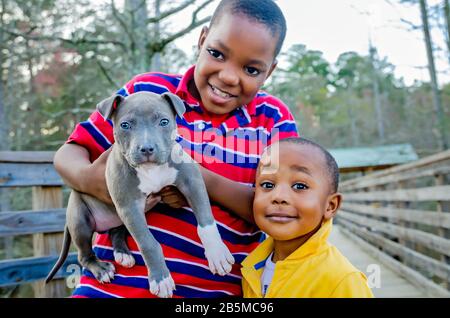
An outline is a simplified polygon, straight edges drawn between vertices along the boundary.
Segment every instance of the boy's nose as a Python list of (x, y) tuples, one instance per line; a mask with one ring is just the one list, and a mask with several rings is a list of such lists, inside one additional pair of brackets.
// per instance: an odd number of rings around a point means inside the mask
[(289, 187), (278, 185), (272, 191), (272, 204), (289, 204)]
[(219, 79), (225, 84), (229, 86), (234, 86), (238, 85), (239, 81), (239, 78), (237, 74), (232, 68), (228, 67), (227, 67), (223, 69), (222, 70), (219, 74)]

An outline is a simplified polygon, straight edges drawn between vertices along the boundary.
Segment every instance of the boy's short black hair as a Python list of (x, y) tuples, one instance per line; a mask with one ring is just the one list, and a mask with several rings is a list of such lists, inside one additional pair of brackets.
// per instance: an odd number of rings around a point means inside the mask
[(326, 163), (328, 176), (329, 176), (332, 193), (336, 193), (338, 189), (339, 181), (339, 169), (336, 161), (332, 155), (324, 148), (320, 145), (312, 141), (302, 137), (290, 137), (283, 139), (279, 140), (280, 143), (287, 142), (297, 144), (305, 145), (309, 145), (318, 149), (323, 153)]
[(274, 58), (278, 55), (282, 47), (286, 34), (287, 27), (286, 26), (286, 21), (281, 10), (273, 0), (222, 0), (214, 12), (210, 24), (210, 28), (219, 20), (226, 11), (232, 14), (242, 14), (251, 19), (266, 26), (271, 31), (273, 35), (277, 37), (277, 41)]

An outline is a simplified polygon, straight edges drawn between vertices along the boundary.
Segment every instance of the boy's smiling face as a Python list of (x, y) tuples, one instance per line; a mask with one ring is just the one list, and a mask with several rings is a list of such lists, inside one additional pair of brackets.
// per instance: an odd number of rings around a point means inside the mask
[(226, 114), (237, 108), (250, 102), (272, 72), (276, 65), (274, 55), (277, 42), (277, 37), (264, 25), (254, 21), (241, 14), (235, 15), (225, 14), (209, 29), (205, 27), (202, 31), (199, 41), (199, 55), (196, 65), (194, 77), (195, 86), (191, 88), (193, 95), (200, 99), (208, 112), (219, 115)]
[(272, 146), (270, 156), (267, 151), (263, 154), (256, 179), (256, 190), (253, 208), (255, 220), (260, 229), (270, 235), (276, 241), (290, 242), (293, 246), (293, 251), (311, 236), (320, 225), (323, 219), (329, 219), (333, 217), (340, 205), (340, 194), (332, 193), (330, 178), (327, 172), (327, 167), (324, 154), (317, 148), (310, 145), (298, 144), (287, 142), (280, 142), (276, 147)]

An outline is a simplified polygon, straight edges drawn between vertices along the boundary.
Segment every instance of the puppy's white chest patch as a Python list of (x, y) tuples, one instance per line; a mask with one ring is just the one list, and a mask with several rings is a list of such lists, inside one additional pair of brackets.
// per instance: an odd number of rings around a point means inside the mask
[(146, 164), (141, 165), (140, 167), (136, 168), (137, 174), (140, 181), (139, 188), (141, 191), (147, 195), (158, 192), (165, 186), (173, 184), (175, 182), (178, 172), (175, 168), (168, 166), (168, 163), (162, 165)]

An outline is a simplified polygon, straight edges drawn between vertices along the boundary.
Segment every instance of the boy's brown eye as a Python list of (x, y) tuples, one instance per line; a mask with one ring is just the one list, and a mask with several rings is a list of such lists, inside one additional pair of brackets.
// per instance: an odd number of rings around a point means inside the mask
[(296, 183), (291, 187), (294, 188), (296, 190), (305, 190), (309, 188), (306, 184), (302, 183)]
[(253, 67), (246, 67), (245, 69), (248, 74), (254, 76), (256, 76), (260, 74), (260, 71), (257, 69)]
[(273, 183), (269, 182), (263, 182), (259, 185), (263, 188), (266, 189), (272, 189), (276, 186)]
[(222, 53), (214, 49), (207, 49), (208, 53), (212, 56), (217, 59), (219, 59), (223, 60), (223, 58), (224, 58)]

